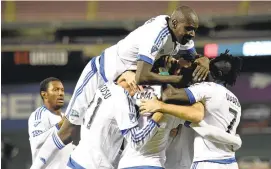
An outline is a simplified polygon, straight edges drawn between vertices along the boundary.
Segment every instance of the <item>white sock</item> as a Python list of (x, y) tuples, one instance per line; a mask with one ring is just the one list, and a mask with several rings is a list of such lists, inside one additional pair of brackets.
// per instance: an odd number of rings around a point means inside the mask
[(58, 130), (55, 130), (52, 134), (52, 135), (48, 137), (46, 141), (44, 143), (39, 152), (32, 165), (30, 169), (42, 169), (46, 167), (54, 158), (58, 151), (59, 151), (66, 146), (65, 145), (60, 139), (57, 133)]

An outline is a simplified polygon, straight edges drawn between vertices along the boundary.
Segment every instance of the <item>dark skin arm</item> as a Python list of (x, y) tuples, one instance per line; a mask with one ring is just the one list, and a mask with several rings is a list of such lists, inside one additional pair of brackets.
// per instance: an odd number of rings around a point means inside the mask
[(73, 138), (78, 134), (75, 133), (81, 132), (77, 130), (80, 130), (79, 126), (73, 124), (69, 122), (67, 118), (66, 117), (62, 117), (64, 118), (64, 121), (59, 131), (58, 130), (58, 135), (62, 142), (66, 145), (72, 142)]
[(168, 85), (167, 84), (167, 88), (163, 91), (162, 96), (162, 101), (166, 103), (177, 104), (190, 104), (189, 98), (188, 97), (184, 89), (184, 88), (179, 89), (172, 87), (174, 86)]
[(182, 77), (183, 76), (174, 76), (176, 75), (169, 76), (165, 76), (154, 73), (151, 72), (152, 66), (152, 65), (143, 61), (138, 61), (137, 64), (137, 69), (135, 79), (137, 85), (142, 85), (149, 84), (147, 85), (161, 84), (165, 84), (169, 83), (173, 84), (177, 84), (181, 81)]

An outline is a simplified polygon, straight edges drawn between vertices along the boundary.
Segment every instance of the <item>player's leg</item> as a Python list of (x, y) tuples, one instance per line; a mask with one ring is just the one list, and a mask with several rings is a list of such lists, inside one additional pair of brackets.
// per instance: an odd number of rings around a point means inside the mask
[(66, 111), (65, 115), (67, 118), (72, 124), (79, 125), (81, 124), (83, 116), (92, 100), (95, 94), (95, 92), (99, 86), (104, 84), (104, 82), (98, 70), (99, 70), (99, 61), (100, 57), (96, 57), (91, 60), (86, 66), (81, 74), (79, 79), (76, 85), (74, 92), (67, 108)]

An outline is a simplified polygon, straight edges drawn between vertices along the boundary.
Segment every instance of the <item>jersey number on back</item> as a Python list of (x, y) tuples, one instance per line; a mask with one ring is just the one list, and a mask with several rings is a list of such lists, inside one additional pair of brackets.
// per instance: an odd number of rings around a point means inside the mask
[(231, 108), (229, 108), (229, 112), (233, 114), (234, 116), (234, 117), (230, 123), (231, 124), (227, 127), (227, 131), (229, 134), (232, 129), (236, 121), (237, 116), (238, 112), (235, 110)]
[[(87, 129), (90, 129), (90, 127), (94, 117), (95, 117), (96, 113), (98, 110), (102, 102), (102, 98), (100, 96), (97, 100), (97, 103), (93, 111), (93, 113), (89, 120), (88, 124), (87, 125)], [(91, 106), (90, 104), (89, 108)]]

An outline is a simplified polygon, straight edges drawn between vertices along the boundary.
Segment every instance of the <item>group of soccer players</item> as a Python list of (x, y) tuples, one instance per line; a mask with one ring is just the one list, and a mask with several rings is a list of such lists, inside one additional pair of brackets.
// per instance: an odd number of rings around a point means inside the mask
[[(51, 168), (88, 169), (143, 169), (228, 168), (238, 168), (235, 157), (235, 152), (241, 147), (242, 141), (236, 133), (236, 129), (239, 123), (241, 114), (241, 106), (236, 96), (225, 87), (234, 84), (241, 68), (241, 62), (239, 58), (231, 56), (227, 51), (211, 61), (207, 58), (197, 54), (192, 39), (198, 26), (198, 18), (194, 10), (186, 6), (181, 6), (176, 9), (171, 16), (163, 15), (151, 19), (113, 46), (108, 48), (99, 56), (95, 57), (86, 65), (77, 83), (72, 97), (66, 110), (65, 116), (61, 118), (61, 113), (60, 109), (63, 105), (63, 84), (57, 79), (47, 79), (42, 82), (41, 93), (44, 105), (32, 113), (29, 119), (29, 131), (33, 162), (31, 169)], [(72, 144), (80, 131), (80, 142), (76, 147)]]

